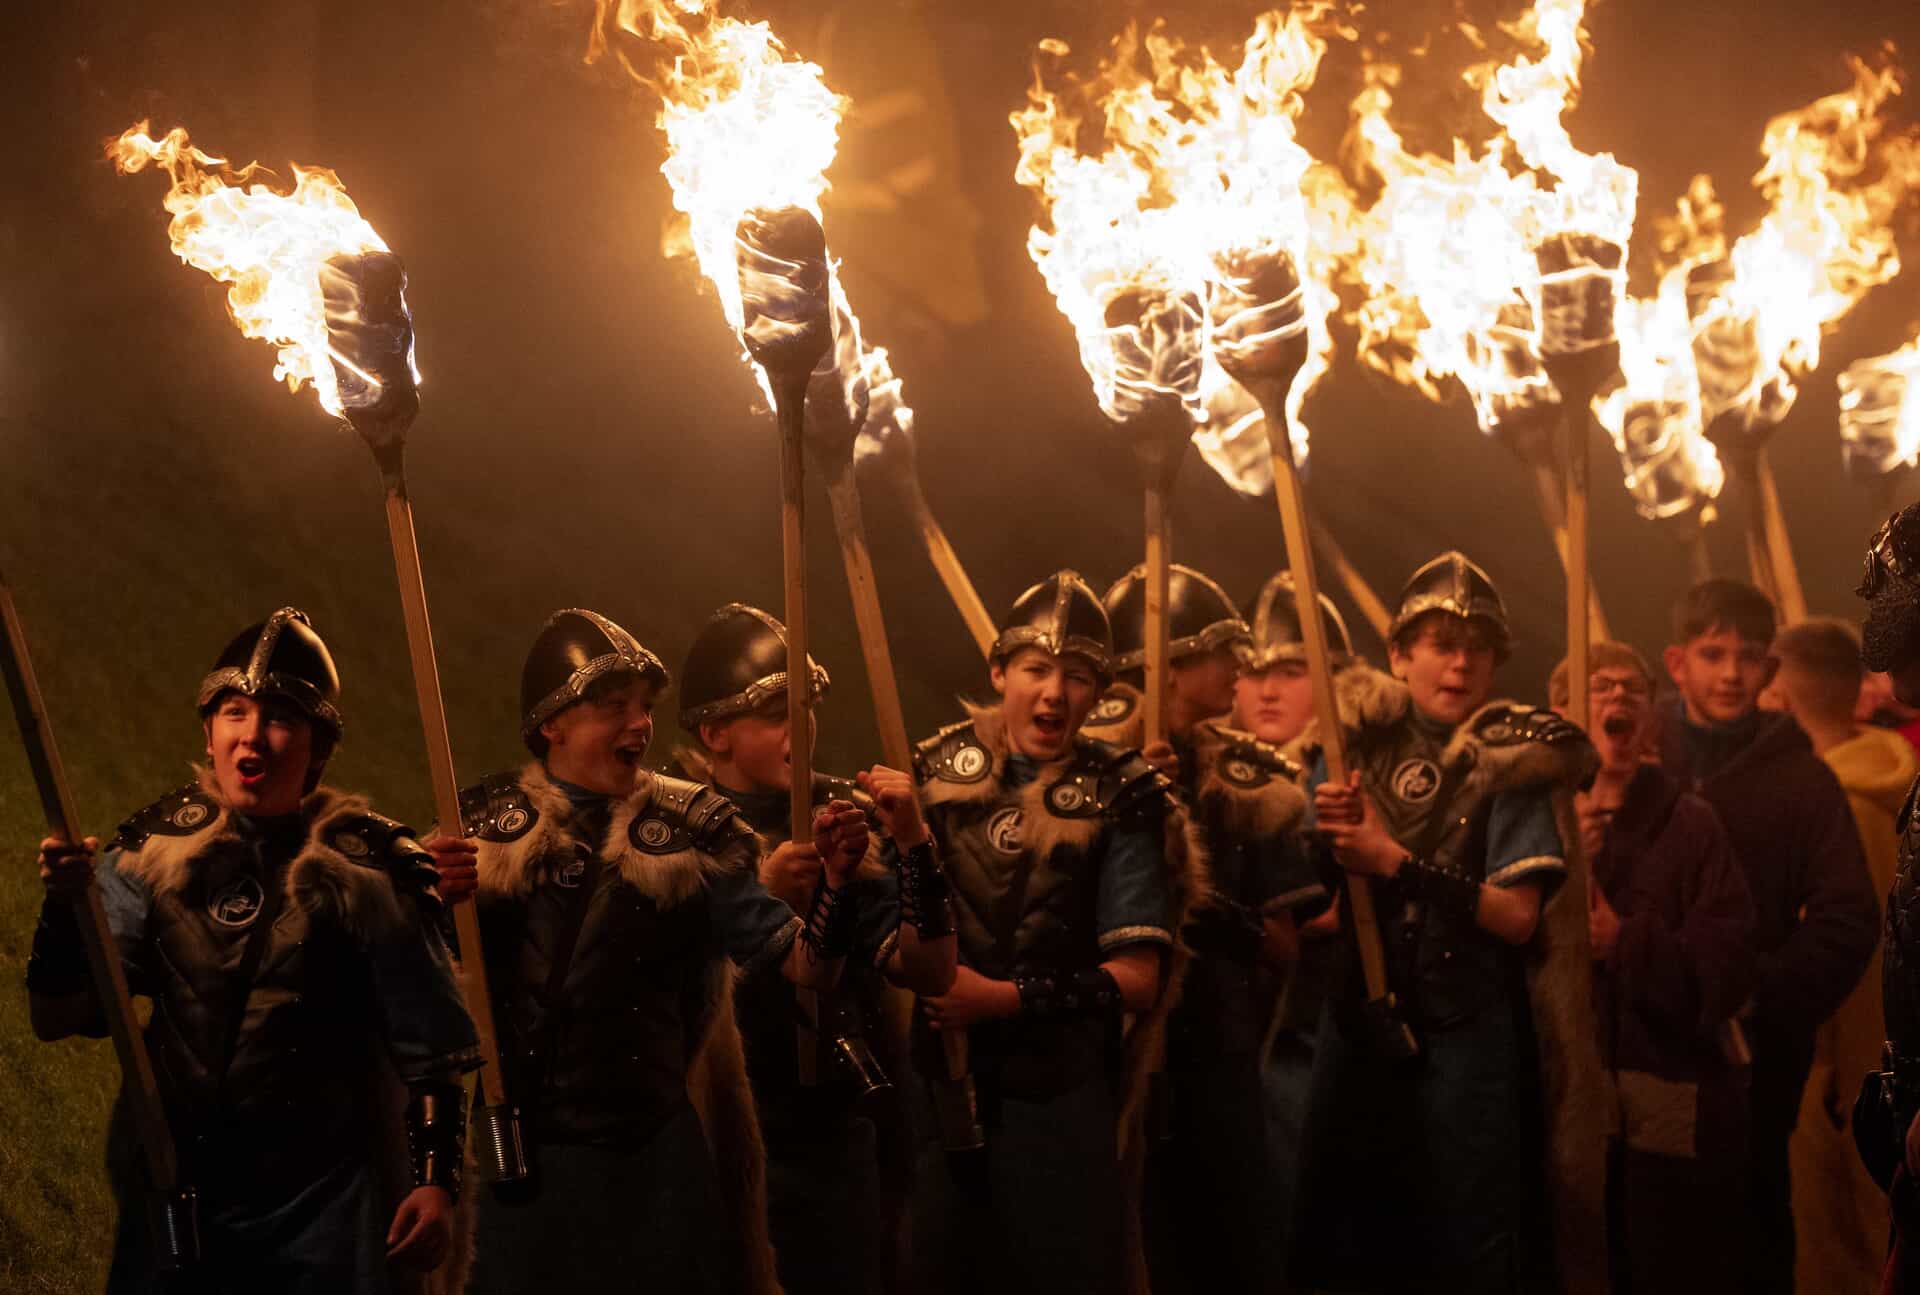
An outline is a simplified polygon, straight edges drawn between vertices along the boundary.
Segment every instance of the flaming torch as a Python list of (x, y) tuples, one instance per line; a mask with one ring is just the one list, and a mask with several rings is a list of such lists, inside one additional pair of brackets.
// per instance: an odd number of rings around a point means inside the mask
[[(90, 884), (73, 905), (97, 995), (123, 1076), (123, 1085), (154, 1198), (149, 1203), (156, 1257), (163, 1272), (190, 1268), (199, 1258), (197, 1195), (182, 1176), (152, 1064), (141, 1037), (141, 1026), (133, 1008), (119, 952), (98, 887)], [(0, 573), (0, 617), (4, 617), (5, 639), (0, 645), (0, 665), (50, 835), (71, 844), (83, 841), (74, 801), (28, 649), (24, 626), (5, 576)]]
[(1868, 291), (1899, 273), (1892, 218), (1920, 182), (1920, 130), (1888, 133), (1885, 106), (1902, 89), (1899, 72), (1851, 59), (1854, 85), (1769, 121), (1761, 143), (1765, 162), (1754, 181), (1771, 203), (1760, 225), (1726, 251), (1708, 181), (1695, 181), (1707, 225), (1699, 239), (1708, 249), (1690, 275), (1688, 287), (1704, 424), (1748, 494), (1748, 548), (1757, 583), (1775, 595), (1787, 622), (1804, 619), (1807, 609), (1768, 457), (1767, 440), (1794, 403), (1797, 379), (1817, 369), (1823, 332), (1852, 309)]
[[(418, 410), (411, 318), (405, 300), (405, 272), (329, 170), (296, 167), (294, 188), (285, 194), (251, 181), (259, 172), (252, 166), (231, 173), (224, 162), (191, 146), (183, 128), (155, 141), (142, 122), (109, 145), (108, 154), (124, 174), (158, 164), (173, 182), (163, 204), (174, 216), (168, 233), (179, 258), (229, 285), (229, 311), (244, 335), (270, 341), (279, 348), (275, 374), (295, 390), (310, 382), (324, 410), (348, 422), (367, 442), (386, 489), (386, 511), (438, 821), (444, 831), (459, 831), (462, 816), (403, 464), (405, 438)], [(466, 1005), (475, 1021), (483, 1055), (474, 1153), (482, 1175), (493, 1182), (525, 1178), (527, 1171), (517, 1112), (510, 1106), (500, 1066), (477, 915), (471, 904), (454, 908)]]
[(1920, 337), (1894, 352), (1861, 360), (1847, 367), (1839, 377), (1839, 418), (1843, 456), (1849, 476), (1868, 485), (1875, 517), (1892, 514), (1895, 479), (1920, 461)]
[(868, 414), (855, 447), (856, 465), (863, 471), (870, 468), (891, 477), (903, 496), (932, 565), (984, 657), (989, 654), (997, 632), (992, 617), (927, 500), (918, 471), (913, 409), (905, 402), (902, 381), (893, 372), (887, 350), (875, 347), (862, 355), (863, 378), (868, 390)]

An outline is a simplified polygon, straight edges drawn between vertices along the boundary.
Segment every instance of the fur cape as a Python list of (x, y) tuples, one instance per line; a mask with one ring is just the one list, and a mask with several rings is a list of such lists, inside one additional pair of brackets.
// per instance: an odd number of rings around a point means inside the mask
[[(1160, 997), (1153, 1009), (1134, 1018), (1126, 1035), (1117, 1133), (1118, 1165), (1124, 1183), (1129, 1295), (1144, 1295), (1148, 1288), (1140, 1217), (1149, 1093), (1154, 1076), (1163, 1071), (1167, 1022), (1177, 1002), (1191, 954), (1178, 937), (1191, 906), (1208, 890), (1205, 851), (1187, 810), (1175, 798), (1164, 822), (1164, 877), (1172, 904), (1169, 927), (1174, 936)], [(1048, 810), (1047, 795), (1074, 763), (1072, 756), (1040, 765), (1038, 776), (1019, 791), (1023, 847), (1030, 856), (1041, 857), (1062, 846), (1083, 850), (1091, 847), (1105, 826), (1104, 818), (1066, 819)], [(921, 787), (927, 805), (985, 800), (998, 794), (1010, 751), (1000, 710), (967, 704), (972, 729), (991, 756), (990, 776), (965, 784), (936, 779)]]
[[(1604, 1295), (1609, 1290), (1605, 1203), (1607, 1112), (1613, 1109), (1609, 1079), (1601, 1058), (1594, 1004), (1588, 922), (1590, 871), (1582, 852), (1572, 793), (1592, 773), (1590, 748), (1565, 749), (1534, 742), (1492, 745), (1474, 736), (1481, 718), (1502, 708), (1532, 709), (1506, 700), (1489, 703), (1458, 728), (1442, 758), (1443, 768), (1464, 762), (1469, 769), (1458, 794), (1475, 799), (1508, 788), (1552, 783), (1554, 816), (1565, 851), (1567, 878), (1543, 909), (1527, 958), (1527, 983), (1539, 1058), (1544, 1115), (1545, 1176), (1551, 1199), (1554, 1249), (1562, 1290), (1570, 1295)], [(1349, 742), (1364, 741), (1369, 731), (1400, 723), (1412, 708), (1407, 686), (1378, 670), (1356, 665), (1337, 677), (1336, 693)]]
[[(308, 826), (307, 837), (285, 873), (285, 903), (322, 918), (332, 920), (363, 941), (397, 928), (405, 919), (390, 872), (376, 863), (354, 862), (335, 843), (359, 821), (374, 815), (367, 799), (323, 785), (302, 799), (300, 811)], [(189, 882), (197, 862), (215, 846), (240, 840), (230, 810), (223, 804), (210, 770), (196, 765), (197, 793), (217, 811), (199, 827), (183, 834), (152, 833), (136, 846), (123, 847), (116, 865), (121, 872), (137, 880), (156, 896), (180, 892)]]
[[(285, 903), (335, 922), (363, 941), (391, 931), (407, 919), (388, 870), (353, 860), (338, 848), (336, 833), (350, 831), (374, 812), (366, 798), (322, 785), (302, 799), (301, 812), (308, 824), (308, 835), (286, 872)], [(156, 833), (122, 851), (115, 866), (157, 895), (177, 893), (187, 885), (199, 860), (216, 846), (239, 840), (230, 809), (223, 803), (209, 768), (195, 765), (197, 796), (212, 804), (216, 812), (201, 827), (183, 834)], [(370, 1082), (374, 1088), (372, 1161), (378, 1216), (383, 1225), (411, 1189), (412, 1182), (404, 1113), (409, 1099), (407, 1086), (383, 1055), (376, 1055)], [(390, 1268), (395, 1295), (455, 1295), (465, 1289), (470, 1273), (473, 1241), (470, 1195), (455, 1209), (453, 1242), (447, 1259), (430, 1274)]]
[[(688, 1060), (687, 1089), (711, 1148), (724, 1200), (743, 1245), (748, 1290), (754, 1295), (780, 1295), (767, 1219), (765, 1149), (752, 1097), (732, 999), (737, 974), (723, 954), (714, 956), (704, 969), (702, 1030)], [(538, 822), (519, 839), (504, 843), (481, 841), (478, 845), (477, 870), (480, 895), (500, 900), (523, 899), (567, 851), (566, 832), (573, 806), (536, 760), (519, 771), (519, 783), (538, 813)], [(738, 860), (717, 859), (693, 847), (666, 854), (649, 854), (632, 846), (628, 830), (634, 818), (655, 801), (656, 775), (643, 772), (633, 793), (615, 805), (599, 857), (619, 870), (622, 880), (665, 909), (687, 901)]]

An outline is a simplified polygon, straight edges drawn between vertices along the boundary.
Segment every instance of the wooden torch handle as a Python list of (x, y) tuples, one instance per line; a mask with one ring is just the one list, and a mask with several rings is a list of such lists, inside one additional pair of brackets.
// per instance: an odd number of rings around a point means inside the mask
[(949, 596), (965, 622), (983, 657), (989, 656), (997, 635), (997, 628), (981, 597), (929, 505), (917, 476), (910, 476), (907, 483), (907, 501), (929, 558)]
[[(1552, 463), (1541, 460), (1533, 460), (1528, 465), (1541, 515), (1550, 532), (1565, 575), (1571, 579), (1573, 566), (1565, 485)], [(1586, 582), (1589, 625), (1593, 638), (1610, 639), (1608, 623), (1597, 592), (1589, 575)]]
[[(170, 1193), (180, 1185), (178, 1161), (149, 1056), (142, 1040), (119, 954), (98, 887), (90, 884), (73, 905), (97, 993), (122, 1072), (138, 1138), (155, 1188)], [(49, 834), (72, 844), (82, 840), (72, 795), (31, 660), (23, 624), (4, 575), (0, 575), (0, 611), (5, 623), (5, 649), (0, 658), (23, 744), (34, 776)]]
[(883, 758), (891, 769), (912, 773), (912, 753), (864, 525), (856, 476), (851, 459), (834, 471), (829, 484), (829, 495), (869, 683)]
[(1145, 550), (1144, 554), (1145, 594), (1144, 635), (1145, 661), (1145, 689), (1143, 701), (1144, 742), (1149, 745), (1167, 739), (1166, 714), (1169, 664), (1168, 609), (1170, 578), (1170, 496), (1166, 484), (1150, 480), (1145, 487)]
[(811, 673), (809, 657), (805, 533), (804, 408), (808, 375), (782, 379), (769, 372), (776, 383), (776, 413), (780, 437), (782, 480), (781, 524), (788, 672), (787, 687), (790, 730), (790, 813), (793, 842), (804, 845), (812, 842), (812, 759), (813, 731)]
[(1786, 625), (1807, 620), (1808, 608), (1768, 453), (1764, 445), (1755, 456), (1755, 480), (1763, 523), (1763, 539), (1774, 581), (1780, 611)]
[[(1317, 614), (1319, 590), (1304, 496), (1293, 457), (1283, 399), (1264, 400), (1269, 433), (1276, 499), (1280, 512), (1302, 631), (1328, 780), (1344, 786), (1348, 776), (1343, 733), (1333, 682), (1332, 662), (1323, 619)], [(1388, 986), (1382, 942), (1371, 892), (1365, 878), (1349, 875), (1345, 887), (1368, 998), (1378, 1001), (1388, 994)]]
[(1314, 548), (1319, 558), (1328, 562), (1350, 598), (1381, 642), (1385, 643), (1392, 615), (1382, 599), (1353, 564), (1329, 527), (1315, 515), (1308, 518)]
[[(411, 509), (404, 478), (388, 476), (386, 514), (429, 770), (438, 831), (455, 836), (464, 830), (457, 784)], [(460, 950), (460, 967), (464, 999), (476, 1027), (482, 1060), (479, 1082), (484, 1104), (497, 1108), (507, 1102), (475, 903), (467, 902), (451, 907)]]
[[(1589, 724), (1590, 648), (1593, 629), (1590, 607), (1589, 521), (1589, 449), (1587, 432), (1588, 402), (1566, 401), (1565, 546), (1568, 681), (1570, 717), (1584, 730)], [(1578, 840), (1568, 845), (1569, 850), (1578, 850)]]

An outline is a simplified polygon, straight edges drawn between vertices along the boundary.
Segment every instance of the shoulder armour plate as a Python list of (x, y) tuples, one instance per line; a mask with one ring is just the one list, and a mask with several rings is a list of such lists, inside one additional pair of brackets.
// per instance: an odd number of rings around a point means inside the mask
[(1086, 720), (1087, 724), (1103, 727), (1117, 725), (1127, 720), (1138, 708), (1139, 694), (1130, 688), (1114, 687), (1101, 697)]
[(323, 834), (323, 841), (353, 863), (388, 871), (398, 889), (405, 893), (434, 890), (438, 875), (432, 857), (417, 840), (408, 825), (375, 813), (339, 817), (328, 825)]
[(628, 834), (634, 846), (648, 853), (664, 854), (694, 848), (709, 852), (725, 846), (731, 836), (752, 833), (731, 801), (707, 784), (655, 774), (650, 805), (635, 815)]
[(1251, 735), (1222, 730), (1221, 735), (1227, 739), (1216, 757), (1214, 771), (1225, 784), (1244, 790), (1253, 790), (1266, 786), (1277, 778), (1296, 783), (1300, 781), (1304, 772), (1301, 767), (1275, 746)]
[(539, 819), (539, 812), (515, 773), (503, 773), (490, 776), (459, 793), (464, 832), (467, 836), (498, 843), (512, 842), (526, 835)]
[(1550, 710), (1518, 705), (1503, 705), (1488, 708), (1473, 723), (1472, 736), (1487, 746), (1501, 746), (1535, 742), (1554, 745), (1584, 740), (1584, 734), (1578, 726)]
[(1059, 817), (1074, 819), (1122, 815), (1142, 809), (1170, 794), (1171, 784), (1136, 752), (1092, 739), (1079, 739), (1075, 758), (1061, 777), (1048, 790), (1044, 799), (1049, 811)]
[(942, 728), (935, 736), (920, 744), (916, 751), (916, 773), (921, 782), (936, 780), (965, 784), (978, 782), (990, 774), (993, 763), (992, 755), (974, 730), (970, 721)]
[(185, 785), (132, 815), (119, 826), (110, 846), (130, 851), (137, 850), (152, 836), (181, 837), (191, 835), (213, 822), (220, 812), (220, 807), (196, 782)]

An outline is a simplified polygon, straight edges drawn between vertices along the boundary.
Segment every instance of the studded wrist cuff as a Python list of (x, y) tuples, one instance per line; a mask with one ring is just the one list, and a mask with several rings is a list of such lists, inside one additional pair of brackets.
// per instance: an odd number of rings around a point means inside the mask
[(459, 1083), (420, 1085), (412, 1089), (406, 1113), (406, 1134), (413, 1181), (416, 1187), (441, 1187), (456, 1201), (460, 1195), (465, 1125), (463, 1114), (465, 1094)]
[(1476, 917), (1481, 882), (1461, 870), (1432, 863), (1416, 856), (1409, 856), (1401, 865), (1395, 879), (1410, 896), (1424, 902), (1433, 908), (1469, 923)]
[(800, 934), (800, 939), (811, 957), (817, 961), (830, 961), (846, 957), (852, 950), (855, 913), (854, 906), (844, 900), (842, 891), (829, 886), (823, 877), (817, 886)]
[(899, 874), (901, 915), (903, 923), (912, 927), (921, 940), (939, 939), (953, 934), (955, 929), (951, 904), (951, 886), (941, 866), (933, 843), (930, 839), (902, 853)]
[(1043, 1019), (1060, 1019), (1071, 1016), (1100, 1015), (1117, 1012), (1121, 1005), (1120, 989), (1112, 974), (1102, 967), (1063, 976), (1016, 977), (1014, 983), (1020, 999), (1022, 1015)]

